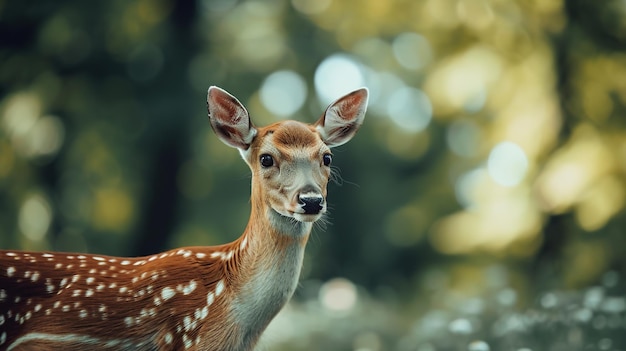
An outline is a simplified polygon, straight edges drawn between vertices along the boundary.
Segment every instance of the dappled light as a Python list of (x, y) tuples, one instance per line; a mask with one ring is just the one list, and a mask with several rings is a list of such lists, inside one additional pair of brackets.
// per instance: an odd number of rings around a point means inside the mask
[(221, 244), (235, 239), (244, 229), (249, 213), (250, 174), (240, 155), (217, 140), (207, 120), (206, 93), (211, 84), (223, 87), (238, 97), (259, 126), (290, 118), (313, 123), (333, 100), (361, 86), (369, 89), (369, 106), (363, 126), (351, 144), (333, 149), (333, 184), (329, 185), (329, 216), (312, 234), (297, 295), (271, 325), (263, 345), (272, 350), (340, 350), (476, 350), (620, 350), (626, 348), (626, 259), (626, 5), (625, 1), (377, 0), (351, 1), (325, 0), (202, 0), (185, 2), (132, 0), (123, 2), (76, 3), (67, 1), (26, 3), (8, 2), (0, 6), (2, 38), (0, 74), (0, 248), (92, 252), (104, 255), (145, 255), (178, 246)]

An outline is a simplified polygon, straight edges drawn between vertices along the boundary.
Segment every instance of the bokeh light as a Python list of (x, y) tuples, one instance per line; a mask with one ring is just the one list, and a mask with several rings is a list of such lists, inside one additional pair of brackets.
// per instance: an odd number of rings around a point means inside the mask
[(505, 186), (514, 186), (520, 183), (525, 177), (528, 167), (528, 160), (525, 153), (517, 144), (507, 141), (498, 144), (493, 148), (489, 155), (487, 162), (487, 167), (489, 174), (496, 183)]
[(355, 285), (347, 279), (341, 278), (335, 278), (327, 282), (320, 288), (319, 297), (322, 305), (330, 311), (343, 312), (351, 310), (357, 302), (357, 291)]
[(387, 105), (387, 112), (391, 120), (400, 128), (410, 133), (415, 133), (421, 131), (427, 127), (431, 120), (432, 116), (432, 108), (429, 97), (418, 89), (405, 87), (395, 91), (389, 98)]
[(392, 45), (394, 57), (403, 67), (412, 70), (418, 70), (429, 64), (432, 59), (432, 55), (431, 48), (426, 38), (416, 33), (402, 33), (395, 38)]
[(324, 59), (316, 69), (314, 77), (315, 89), (322, 105), (328, 105), (339, 97), (351, 91), (364, 86), (364, 76), (362, 70), (357, 62), (351, 57), (345, 54), (334, 54)]
[(52, 210), (47, 200), (39, 194), (32, 194), (25, 199), (20, 209), (18, 220), (20, 230), (23, 235), (28, 239), (35, 242), (38, 242), (44, 239), (49, 229), (52, 219)]
[(455, 121), (447, 128), (446, 138), (447, 144), (453, 153), (462, 157), (472, 157), (477, 155), (478, 151), (481, 130), (472, 120), (460, 120), (459, 121)]
[(282, 70), (273, 73), (264, 80), (260, 90), (260, 99), (264, 106), (272, 113), (280, 117), (287, 117), (293, 114), (303, 106), (307, 96), (307, 89), (306, 84), (303, 78), (295, 72), (286, 70)]
[(479, 200), (479, 194), (481, 183), (485, 181), (488, 174), (483, 168), (471, 170), (461, 175), (455, 183), (455, 193), (458, 203), (465, 208), (471, 208), (477, 204)]

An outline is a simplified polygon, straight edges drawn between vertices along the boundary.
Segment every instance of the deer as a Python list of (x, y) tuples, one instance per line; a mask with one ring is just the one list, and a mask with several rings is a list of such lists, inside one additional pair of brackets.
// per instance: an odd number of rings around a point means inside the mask
[(207, 95), (207, 109), (211, 128), (223, 143), (237, 149), (252, 173), (249, 221), (242, 235), (230, 243), (214, 246), (189, 246), (142, 257), (117, 257), (97, 254), (0, 250), (0, 350), (12, 351), (75, 350), (184, 350), (237, 351), (252, 350), (269, 323), (291, 298), (298, 283), (305, 247), (315, 222), (323, 218), (327, 211), (327, 185), (331, 177), (332, 148), (346, 143), (354, 136), (364, 121), (368, 98), (368, 88), (360, 88), (332, 102), (314, 124), (285, 120), (262, 127), (255, 127), (243, 103), (220, 87), (210, 86)]

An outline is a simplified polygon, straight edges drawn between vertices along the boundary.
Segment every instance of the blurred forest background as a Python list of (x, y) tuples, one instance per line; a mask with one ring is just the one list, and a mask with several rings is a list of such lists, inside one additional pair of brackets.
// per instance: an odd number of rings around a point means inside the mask
[(145, 255), (179, 246), (217, 244), (234, 240), (243, 230), (249, 214), (249, 171), (236, 151), (222, 144), (211, 132), (205, 106), (207, 86), (216, 84), (241, 99), (256, 124), (263, 125), (283, 118), (315, 121), (327, 104), (356, 87), (367, 86), (372, 94), (364, 126), (353, 141), (335, 151), (334, 164), (340, 168), (343, 181), (329, 186), (330, 225), (315, 229), (306, 253), (301, 285), (294, 299), (269, 328), (260, 350), (518, 350), (626, 350), (626, 69), (626, 2), (622, 0), (591, 1), (577, 0), (366, 0), (28, 1), (0, 1), (0, 248), (75, 251), (117, 255)]

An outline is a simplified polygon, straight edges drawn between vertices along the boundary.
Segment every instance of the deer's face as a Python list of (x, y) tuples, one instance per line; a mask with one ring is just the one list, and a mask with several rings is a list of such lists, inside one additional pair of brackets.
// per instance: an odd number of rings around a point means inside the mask
[(211, 126), (221, 140), (228, 145), (238, 148), (242, 156), (251, 168), (253, 175), (253, 206), (264, 206), (256, 209), (264, 212), (270, 209), (283, 216), (302, 222), (312, 222), (320, 219), (326, 211), (326, 189), (331, 172), (330, 165), (333, 159), (329, 148), (346, 143), (354, 136), (364, 119), (368, 94), (367, 89), (359, 89), (339, 99), (329, 106), (319, 120), (314, 125), (293, 121), (283, 121), (264, 127), (256, 127), (252, 124), (248, 112), (237, 99), (220, 88), (210, 87), (208, 93), (207, 104)]
[(270, 208), (283, 216), (289, 217), (302, 222), (311, 222), (319, 219), (326, 211), (326, 190), (331, 171), (332, 156), (329, 148), (323, 141), (318, 131), (312, 126), (294, 121), (287, 121), (258, 129), (258, 132), (249, 149), (241, 153), (253, 171), (253, 186), (260, 191), (266, 203)]

